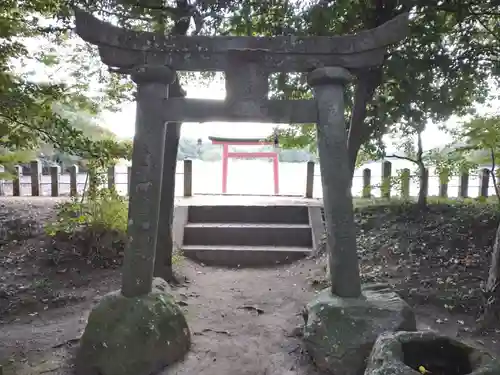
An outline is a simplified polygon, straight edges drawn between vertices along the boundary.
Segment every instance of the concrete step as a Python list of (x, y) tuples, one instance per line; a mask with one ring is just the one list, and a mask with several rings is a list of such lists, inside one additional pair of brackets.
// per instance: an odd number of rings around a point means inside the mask
[(293, 224), (309, 224), (308, 206), (256, 206), (234, 205), (215, 205), (213, 206), (190, 206), (188, 213), (188, 222), (195, 223), (270, 223)]
[(183, 245), (226, 245), (249, 246), (275, 246), (304, 247), (309, 248), (313, 247), (311, 227), (307, 224), (275, 224), (237, 223), (189, 223), (188, 221), (184, 229), (184, 234)]
[(312, 248), (299, 247), (253, 246), (228, 246), (220, 245), (216, 246), (192, 245), (184, 245), (182, 249), (184, 256), (193, 260), (212, 266), (237, 267), (272, 267), (278, 264), (286, 264), (296, 261), (305, 257), (312, 252)]

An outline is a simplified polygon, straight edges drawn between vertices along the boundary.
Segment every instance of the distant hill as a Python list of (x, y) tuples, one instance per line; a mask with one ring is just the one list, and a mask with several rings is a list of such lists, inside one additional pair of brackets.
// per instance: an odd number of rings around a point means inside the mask
[[(198, 144), (198, 140), (190, 138), (181, 138), (179, 143), (178, 156), (178, 160), (193, 159), (198, 159), (206, 161), (214, 161), (221, 160), (222, 156), (222, 146), (217, 145), (213, 145), (208, 141)], [(307, 162), (315, 157), (305, 150), (293, 149), (285, 149), (280, 151), (279, 156), (279, 160), (282, 162)], [(237, 146), (238, 151), (248, 152), (267, 151), (272, 150), (272, 146)]]

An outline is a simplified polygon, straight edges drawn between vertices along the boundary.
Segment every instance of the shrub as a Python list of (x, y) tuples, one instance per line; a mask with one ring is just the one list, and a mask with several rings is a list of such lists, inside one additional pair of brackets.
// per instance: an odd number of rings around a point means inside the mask
[[(49, 258), (52, 263), (59, 264), (63, 262), (83, 259), (92, 266), (106, 268), (121, 265), (124, 251), (127, 241), (128, 211), (128, 201), (126, 197), (122, 197), (113, 189), (96, 189), (86, 198), (74, 198), (70, 201), (59, 204), (56, 208), (57, 212), (55, 221), (45, 226), (45, 231), (52, 239), (52, 243), (49, 249)], [(172, 261), (174, 265), (179, 263), (182, 259), (179, 247), (175, 243)]]
[(107, 267), (120, 264), (127, 239), (128, 204), (126, 198), (119, 196), (114, 189), (98, 189), (92, 195), (84, 199), (76, 198), (58, 205), (56, 220), (45, 227), (45, 231), (52, 239), (50, 259), (55, 263), (59, 263), (82, 256), (86, 261), (94, 266)]
[(46, 226), (46, 233), (53, 236), (59, 233), (65, 233), (70, 234), (80, 229), (84, 228), (98, 232), (105, 230), (120, 232), (125, 233), (127, 229), (128, 205), (126, 199), (120, 196), (114, 190), (104, 189), (100, 189), (93, 197), (84, 199), (74, 197), (71, 201), (58, 204), (56, 208), (57, 212), (57, 217), (56, 221)]

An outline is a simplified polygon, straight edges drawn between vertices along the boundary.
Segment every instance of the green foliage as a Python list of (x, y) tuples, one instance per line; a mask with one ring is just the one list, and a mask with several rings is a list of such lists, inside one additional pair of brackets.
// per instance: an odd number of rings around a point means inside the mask
[(464, 152), (478, 163), (494, 163), (500, 153), (500, 116), (494, 115), (495, 116), (476, 117), (467, 122), (463, 123), (456, 134), (456, 137), (464, 144), (457, 150)]
[[(74, 198), (70, 201), (58, 205), (56, 220), (45, 227), (46, 234), (53, 238), (54, 243), (69, 241), (73, 246), (87, 261), (95, 266), (112, 266), (121, 263), (122, 255), (127, 242), (128, 210), (128, 200), (124, 197), (119, 196), (114, 188), (108, 189), (103, 188), (103, 169), (95, 166), (101, 163), (90, 162), (87, 195), (80, 198)], [(52, 249), (51, 256), (55, 263), (59, 262), (59, 259), (64, 257), (65, 251), (56, 247)]]
[[(84, 43), (75, 43), (75, 39), (71, 36), (71, 6), (78, 5), (78, 1), (38, 0), (31, 0), (23, 2), (5, 1), (0, 3), (0, 147), (4, 154), (13, 153), (7, 157), (9, 164), (23, 163), (22, 153), (26, 151), (35, 151), (46, 144), (61, 153), (75, 155), (79, 158), (100, 158), (107, 161), (118, 158), (127, 158), (130, 153), (130, 147), (119, 143), (110, 137), (96, 140), (74, 125), (78, 119), (68, 117), (68, 113), (84, 113), (97, 114), (101, 109), (110, 107), (118, 98), (123, 99), (112, 79), (101, 81), (101, 87), (107, 87), (100, 96), (93, 95), (91, 85), (103, 68), (100, 63), (98, 71), (92, 70), (95, 66), (96, 50), (92, 53)], [(86, 66), (87, 57), (94, 61), (94, 66)]]
[(391, 192), (392, 182), (391, 177), (383, 177), (380, 186), (381, 196), (384, 197), (389, 197)]
[[(423, 0), (413, 2), (344, 0), (332, 2), (292, 2), (280, 0), (271, 5), (267, 2), (243, 1), (239, 9), (229, 13), (228, 21), (220, 25), (219, 32), (243, 35), (326, 35), (345, 34), (376, 27), (404, 11), (412, 10), (410, 36), (400, 44), (389, 49), (383, 68), (372, 72), (360, 71), (354, 86), (348, 88), (346, 95), (347, 113), (355, 123), (348, 122), (347, 126), (355, 129), (360, 138), (359, 145), (370, 143), (377, 147), (383, 134), (395, 132), (394, 125), (404, 122), (413, 123), (424, 123), (430, 120), (441, 122), (453, 114), (460, 115), (467, 113), (474, 102), (484, 101), (488, 94), (487, 78), (495, 72), (499, 43), (494, 27), (489, 28), (484, 25), (497, 25), (499, 5), (492, 1), (470, 1), (466, 6), (458, 2), (431, 2)], [(271, 77), (273, 97), (306, 98), (311, 96), (304, 74), (279, 74)], [(281, 133), (283, 147), (315, 149), (315, 127), (310, 125), (289, 128)], [(359, 111), (356, 118), (352, 105), (358, 100)], [(360, 92), (360, 96), (353, 99), (354, 94)], [(352, 142), (349, 147), (356, 147), (356, 142)]]
[(423, 156), (427, 166), (434, 168), (436, 174), (439, 178), (440, 184), (448, 184), (452, 176), (464, 173), (468, 173), (473, 169), (477, 168), (477, 164), (470, 161), (459, 152), (457, 150), (444, 148), (446, 149), (437, 149), (431, 150)]
[(0, 148), (0, 165), (4, 168), (2, 173), (0, 171), (0, 180), (8, 180), (12, 179), (15, 175), (15, 167), (20, 163), (26, 163), (33, 159), (33, 152), (25, 150), (22, 150), (14, 152), (8, 151), (4, 149), (2, 151)]
[(500, 155), (500, 116), (494, 115), (495, 116), (476, 117), (469, 121), (462, 124), (456, 135), (463, 142), (463, 146), (459, 147), (457, 150), (460, 155), (467, 157), (477, 164), (488, 164), (492, 181), (499, 202), (500, 204), (500, 188), (498, 185), (497, 176), (498, 170), (497, 166)]
[(94, 234), (99, 234), (105, 231), (117, 232), (125, 235), (127, 228), (128, 216), (128, 203), (126, 199), (118, 195), (115, 191), (106, 189), (99, 189), (89, 198), (82, 200), (74, 197), (71, 201), (62, 203), (57, 206), (57, 217), (56, 221), (47, 225), (45, 229), (47, 234), (51, 236), (55, 236), (60, 233), (70, 234), (84, 230), (89, 231)]

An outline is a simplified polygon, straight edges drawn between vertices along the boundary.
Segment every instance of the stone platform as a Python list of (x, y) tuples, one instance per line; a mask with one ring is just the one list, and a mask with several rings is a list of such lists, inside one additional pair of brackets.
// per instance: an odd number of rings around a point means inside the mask
[(306, 198), (298, 196), (274, 195), (249, 195), (227, 194), (222, 195), (210, 194), (202, 194), (189, 197), (175, 197), (175, 206), (205, 206), (224, 205), (249, 206), (247, 205), (263, 206), (276, 205), (317, 207), (321, 207), (323, 203), (321, 199), (313, 198)]
[(202, 195), (188, 198), (176, 198), (174, 218), (174, 240), (185, 256), (208, 265), (232, 267), (263, 267), (292, 262), (313, 254), (323, 233), (323, 226), (321, 216), (321, 201), (317, 199), (307, 199), (299, 197), (278, 196)]

